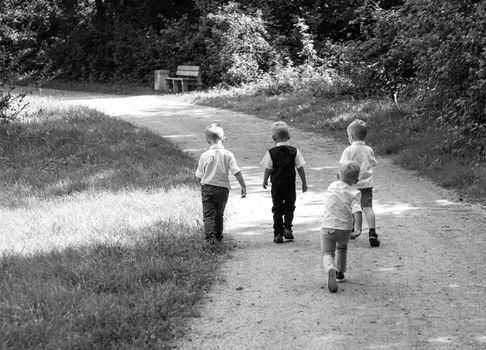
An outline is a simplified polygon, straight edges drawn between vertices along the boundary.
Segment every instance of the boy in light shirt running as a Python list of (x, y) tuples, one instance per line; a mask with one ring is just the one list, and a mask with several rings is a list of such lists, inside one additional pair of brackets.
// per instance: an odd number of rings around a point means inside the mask
[(344, 282), (345, 278), (344, 273), (346, 270), (348, 243), (351, 237), (354, 222), (355, 228), (354, 237), (360, 236), (362, 227), (362, 209), (360, 205), (361, 199), (361, 192), (353, 186), (358, 180), (360, 171), (360, 167), (358, 163), (352, 161), (341, 164), (339, 169), (338, 180), (330, 184), (328, 188), (327, 198), (325, 202), (323, 218), (321, 228), (321, 251), (322, 261), (327, 277), (327, 281), (329, 290), (334, 293), (338, 290), (337, 282)]

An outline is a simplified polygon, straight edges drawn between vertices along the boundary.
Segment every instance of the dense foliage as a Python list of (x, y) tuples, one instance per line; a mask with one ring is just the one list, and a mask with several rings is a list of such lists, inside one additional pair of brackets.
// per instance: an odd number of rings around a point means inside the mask
[(416, 97), (414, 118), (427, 119), (428, 124), (441, 126), (447, 134), (441, 147), (460, 154), (473, 154), (475, 160), (486, 159), (484, 141), (486, 134), (485, 98), (486, 60), (486, 3), (479, 0), (264, 0), (182, 0), (176, 1), (136, 0), (37, 0), (33, 1), (5, 0), (0, 5), (0, 29), (2, 82), (10, 71), (25, 74), (56, 75), (65, 79), (92, 82), (125, 82), (149, 84), (154, 69), (175, 69), (181, 62), (202, 66), (203, 82), (208, 86), (219, 84), (236, 85), (262, 81), (267, 85), (262, 91), (268, 94), (294, 91), (315, 96), (326, 96), (331, 93), (330, 86), (338, 86), (335, 92), (362, 96), (379, 94), (394, 97), (397, 102)]

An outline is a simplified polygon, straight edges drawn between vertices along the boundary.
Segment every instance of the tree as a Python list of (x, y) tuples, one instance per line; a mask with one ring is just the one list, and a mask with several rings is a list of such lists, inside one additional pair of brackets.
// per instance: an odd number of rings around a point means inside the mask
[(245, 12), (236, 3), (232, 2), (217, 11), (206, 16), (203, 26), (207, 54), (204, 63), (204, 70), (213, 83), (222, 82), (232, 85), (251, 82), (257, 80), (265, 72), (269, 71), (278, 60), (278, 56), (268, 41), (268, 35), (262, 17), (261, 11)]

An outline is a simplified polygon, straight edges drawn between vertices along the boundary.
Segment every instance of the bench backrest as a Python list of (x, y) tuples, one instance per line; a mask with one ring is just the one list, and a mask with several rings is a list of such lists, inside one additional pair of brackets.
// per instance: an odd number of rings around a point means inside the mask
[(198, 66), (193, 66), (181, 65), (177, 67), (177, 70), (176, 75), (179, 76), (189, 77), (193, 77), (199, 80), (200, 78), (200, 67)]

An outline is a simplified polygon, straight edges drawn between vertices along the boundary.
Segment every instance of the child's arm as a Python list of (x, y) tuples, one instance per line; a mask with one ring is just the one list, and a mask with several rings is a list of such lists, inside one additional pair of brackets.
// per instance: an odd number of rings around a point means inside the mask
[(362, 212), (360, 211), (353, 213), (354, 216), (355, 226), (354, 234), (352, 234), (352, 238), (356, 238), (360, 236), (362, 232)]
[(272, 170), (267, 168), (265, 168), (264, 175), (263, 184), (263, 188), (266, 189), (268, 185), (268, 180), (271, 175)]
[(239, 183), (241, 187), (241, 198), (245, 198), (247, 193), (246, 186), (244, 179), (242, 175), (241, 171), (234, 175), (237, 180)]
[(299, 167), (301, 168), (297, 168), (297, 171), (299, 175), (302, 182), (302, 192), (306, 192), (308, 188), (306, 181), (306, 177), (304, 167)]
[(377, 165), (377, 162), (373, 151), (370, 147), (370, 157), (369, 161), (370, 163), (373, 167)]

